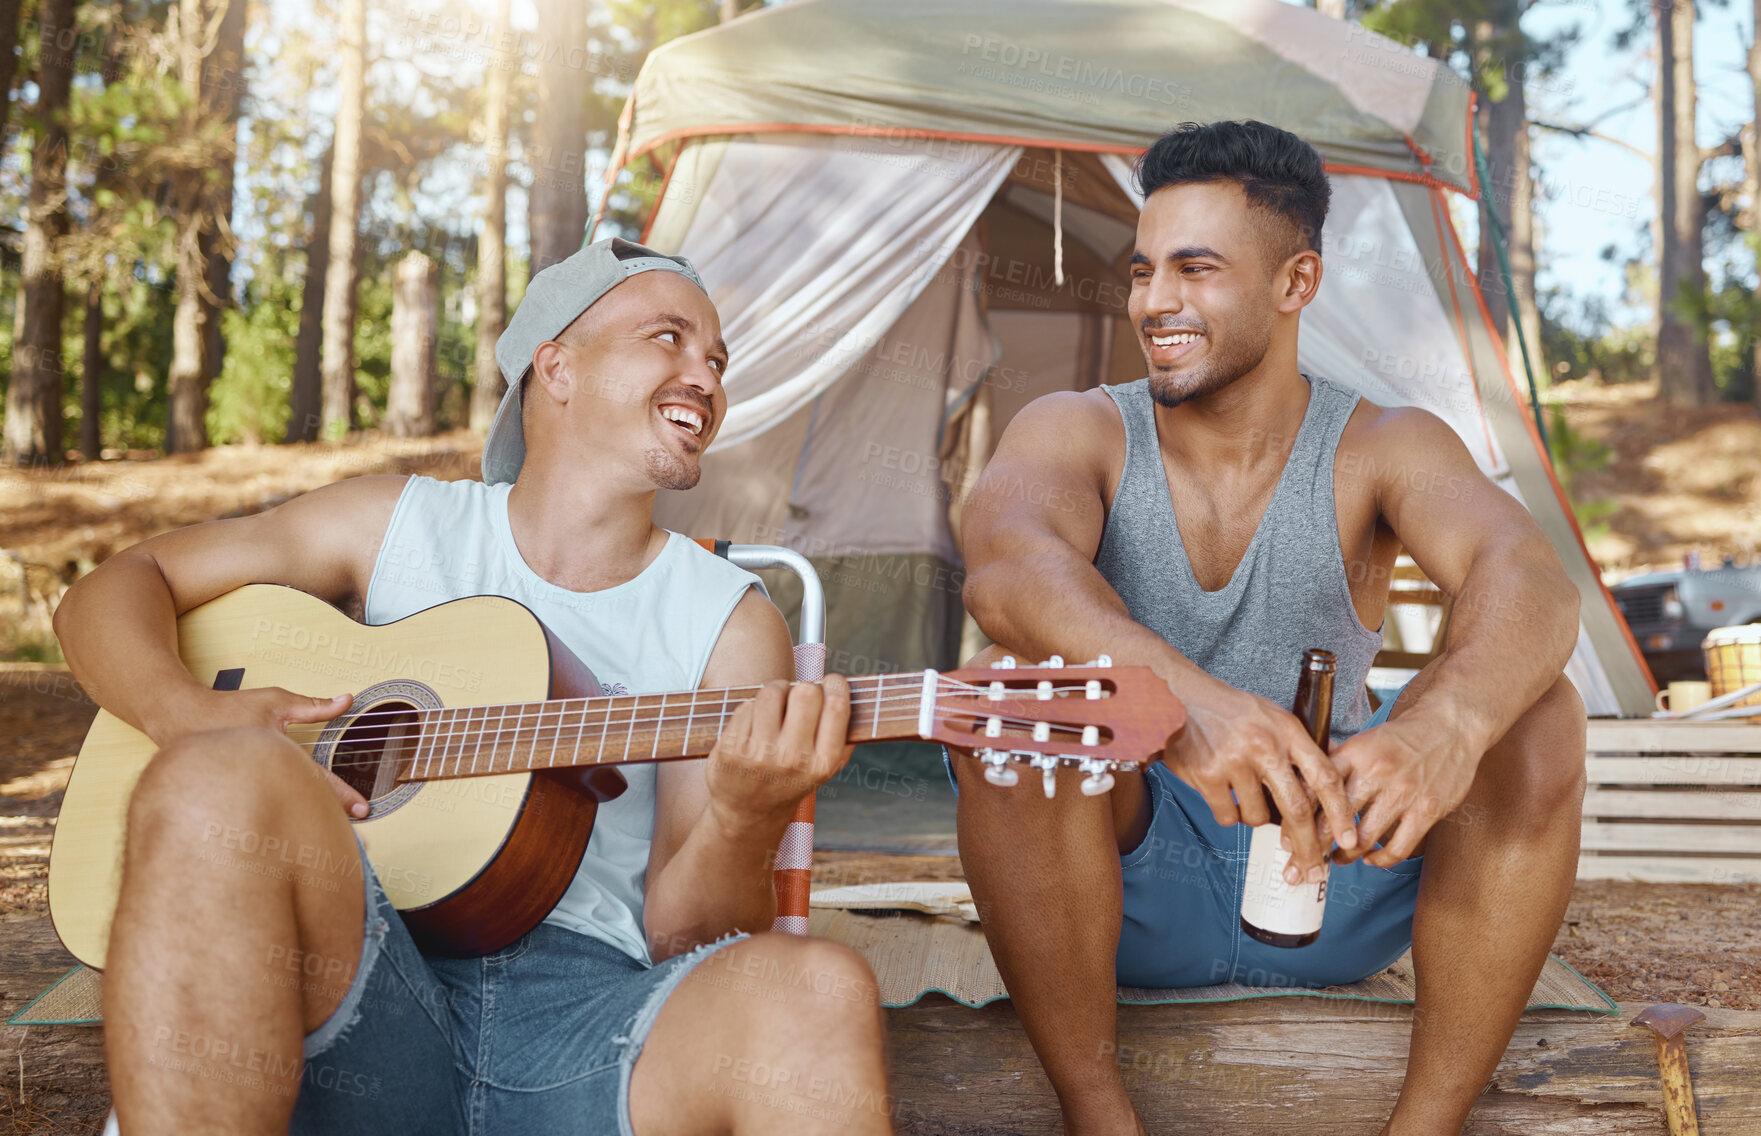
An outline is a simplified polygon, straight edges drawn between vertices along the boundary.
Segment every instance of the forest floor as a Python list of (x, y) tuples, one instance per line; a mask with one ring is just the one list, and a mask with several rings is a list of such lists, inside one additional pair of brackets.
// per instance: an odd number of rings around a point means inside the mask
[(1701, 408), (1671, 408), (1658, 403), (1654, 381), (1602, 386), (1580, 381), (1557, 384), (1552, 391), (1564, 406), (1569, 429), (1591, 443), (1585, 449), (1607, 448), (1600, 460), (1592, 459), (1571, 476), (1571, 494), (1580, 512), (1608, 513), (1584, 525), (1587, 545), (1610, 583), (1643, 570), (1681, 567), (1683, 554), (1698, 550), (1704, 567), (1715, 567), (1726, 554), (1742, 565), (1761, 562), (1761, 423), (1753, 406), (1730, 404)]

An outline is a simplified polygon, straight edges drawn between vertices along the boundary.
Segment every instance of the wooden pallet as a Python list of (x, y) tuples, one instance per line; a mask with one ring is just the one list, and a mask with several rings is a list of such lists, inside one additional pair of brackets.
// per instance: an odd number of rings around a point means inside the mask
[(1761, 724), (1640, 720), (1591, 720), (1588, 727), (1588, 778), (1578, 879), (1631, 879), (1649, 882), (1761, 883)]

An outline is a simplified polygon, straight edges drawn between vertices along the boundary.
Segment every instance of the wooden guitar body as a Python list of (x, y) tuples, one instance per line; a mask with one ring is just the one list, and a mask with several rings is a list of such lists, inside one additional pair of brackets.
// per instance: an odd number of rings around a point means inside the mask
[[(484, 706), (601, 694), (593, 675), (522, 604), (485, 595), (456, 600), (383, 626), (364, 626), (307, 593), (276, 585), (249, 585), (192, 610), (178, 620), (179, 653), (192, 676), (221, 690), (276, 686), (313, 696), (357, 695), (348, 712), (331, 723), (292, 725), (289, 738), (356, 783), (373, 805), (369, 817), (352, 822), (382, 886), (423, 948), (440, 953), (477, 956), (507, 945), (540, 921), (566, 890), (585, 850), (599, 800), (617, 796), (624, 780), (614, 768), (513, 773), (399, 784), (395, 778), (399, 708)], [(100, 710), (78, 756), (65, 796), (51, 852), (49, 902), (56, 931), (71, 954), (101, 970), (118, 892), (128, 799), (156, 748), (144, 734)], [(300, 870), (298, 851), (288, 850), (286, 869)]]

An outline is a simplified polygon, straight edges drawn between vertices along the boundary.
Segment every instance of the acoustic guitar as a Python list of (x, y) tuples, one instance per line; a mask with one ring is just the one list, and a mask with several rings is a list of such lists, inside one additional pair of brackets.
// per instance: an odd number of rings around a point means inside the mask
[[(247, 585), (189, 611), (177, 620), (180, 659), (194, 677), (219, 690), (275, 686), (313, 696), (356, 695), (348, 711), (331, 722), (289, 725), (289, 738), (369, 800), (370, 814), (352, 822), (384, 890), (425, 950), (479, 956), (511, 943), (542, 920), (569, 886), (585, 849), (599, 802), (617, 797), (626, 784), (617, 766), (706, 756), (732, 713), (757, 687), (606, 697), (588, 669), (525, 607), (504, 597), (482, 596), (454, 600), (383, 626), (363, 626), (307, 593), (277, 585)], [(976, 750), (993, 782), (1010, 783), (1023, 762), (1043, 770), (1049, 792), (1054, 768), (1071, 764), (1088, 772), (1084, 792), (1105, 792), (1115, 771), (1141, 768), (1180, 723), (1181, 711), (1152, 672), (1142, 667), (1064, 667), (1055, 658), (1046, 666), (886, 674), (852, 679), (851, 743), (920, 739)], [(49, 899), (54, 927), (70, 954), (101, 970), (119, 885), (127, 806), (136, 781), (156, 751), (150, 738), (100, 710), (81, 748), (67, 788), (50, 854)], [(347, 870), (348, 866), (307, 863), (318, 854), (220, 826), (200, 836), (200, 854), (227, 857), (248, 871), (287, 873)]]

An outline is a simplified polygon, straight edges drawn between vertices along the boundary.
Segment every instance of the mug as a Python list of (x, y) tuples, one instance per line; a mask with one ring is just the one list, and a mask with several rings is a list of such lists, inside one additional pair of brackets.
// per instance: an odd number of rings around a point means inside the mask
[(1668, 684), (1667, 688), (1658, 692), (1655, 697), (1656, 708), (1660, 711), (1678, 714), (1693, 710), (1711, 699), (1711, 684), (1706, 681), (1676, 681)]

